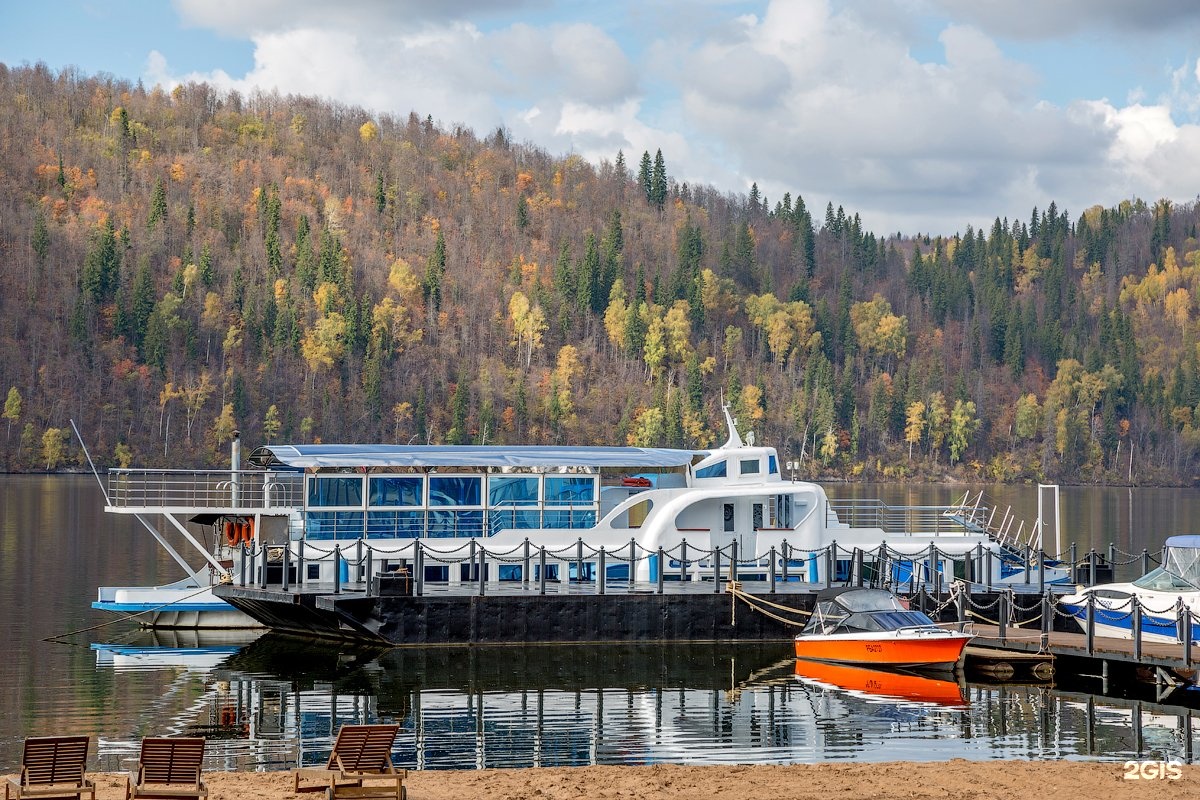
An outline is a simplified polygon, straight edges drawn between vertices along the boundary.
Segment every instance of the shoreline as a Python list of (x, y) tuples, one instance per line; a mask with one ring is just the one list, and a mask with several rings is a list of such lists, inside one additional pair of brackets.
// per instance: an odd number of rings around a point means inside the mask
[[(1099, 800), (1150, 798), (1172, 800), (1197, 797), (1200, 792), (1200, 764), (1178, 765), (1178, 778), (1163, 777), (1163, 764), (1149, 758), (1143, 762), (1107, 761), (979, 761), (956, 759), (943, 762), (871, 762), (765, 765), (694, 766), (690, 765), (543, 767), (509, 769), (409, 771), (406, 783), (408, 800), (459, 800), (463, 798), (493, 798), (497, 800), (573, 800), (586, 797), (608, 800), (694, 800), (701, 797), (728, 800), (827, 800), (833, 797), (868, 798), (872, 800), (1025, 800), (1032, 796), (1068, 796)], [(266, 772), (205, 772), (210, 800), (287, 800), (293, 797), (291, 771)], [(90, 773), (97, 786), (97, 800), (119, 800), (125, 793), (124, 773)]]

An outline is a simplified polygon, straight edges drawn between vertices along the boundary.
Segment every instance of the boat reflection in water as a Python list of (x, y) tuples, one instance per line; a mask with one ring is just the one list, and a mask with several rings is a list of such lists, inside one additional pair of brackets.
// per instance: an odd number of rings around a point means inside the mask
[[(795, 660), (790, 643), (572, 645), (416, 648), (363, 651), (266, 634), (203, 669), (195, 668), (197, 647), (180, 648), (174, 674), (160, 669), (171, 665), (167, 651), (152, 657), (160, 671), (118, 672), (114, 692), (125, 692), (137, 681), (161, 685), (161, 697), (138, 706), (140, 718), (100, 733), (98, 763), (102, 769), (124, 768), (145, 732), (207, 737), (206, 764), (210, 769), (279, 770), (325, 762), (338, 727), (347, 723), (399, 722), (402, 728), (393, 757), (398, 766), (424, 769), (670, 763), (779, 763), (839, 760), (919, 760), (1082, 757), (1190, 759), (1193, 710), (1154, 710), (1179, 721), (1170, 735), (1150, 735), (1157, 717), (1146, 713), (1147, 735), (1117, 726), (1101, 699), (1084, 707), (1044, 687), (963, 687), (949, 680)], [(118, 652), (99, 660), (102, 669), (119, 666)]]
[(106, 643), (92, 643), (91, 648), (96, 654), (97, 667), (118, 670), (180, 669), (205, 672), (215, 669), (264, 633), (264, 629), (239, 629), (217, 630), (195, 629), (140, 629), (117, 641)]
[(964, 695), (964, 686), (942, 674), (937, 676), (897, 670), (885, 670), (801, 659), (796, 659), (795, 676), (802, 682), (819, 688), (843, 691), (851, 695), (875, 702), (903, 701), (953, 707), (967, 707), (967, 701)]

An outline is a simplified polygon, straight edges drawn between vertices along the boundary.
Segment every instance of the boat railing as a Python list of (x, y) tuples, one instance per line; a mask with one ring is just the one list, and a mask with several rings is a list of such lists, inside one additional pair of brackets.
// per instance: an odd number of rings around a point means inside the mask
[(127, 509), (146, 508), (227, 508), (256, 510), (302, 507), (304, 499), (304, 479), (302, 474), (221, 470), (152, 470), (115, 468), (109, 471), (107, 483), (108, 499), (110, 507)]
[(833, 500), (828, 501), (827, 520), (828, 527), (878, 528), (891, 537), (917, 534), (921, 535), (948, 536), (983, 533), (986, 529), (980, 522), (979, 514), (983, 513), (986, 520), (986, 508), (965, 508), (961, 505), (916, 505), (894, 506), (877, 499), (853, 499)]

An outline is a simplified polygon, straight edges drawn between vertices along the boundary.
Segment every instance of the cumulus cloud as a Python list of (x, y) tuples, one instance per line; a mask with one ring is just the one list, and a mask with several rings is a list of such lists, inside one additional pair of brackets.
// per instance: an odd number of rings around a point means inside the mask
[(955, 19), (977, 25), (991, 35), (1030, 39), (1053, 39), (1085, 31), (1150, 32), (1178, 32), (1181, 26), (1194, 28), (1200, 25), (1200, 5), (1190, 0), (1079, 0), (938, 0), (932, 0), (933, 5)]
[[(539, 23), (515, 18), (550, 2), (462, 0), (440, 4), (351, 0), (335, 7), (313, 0), (174, 0), (187, 21), (254, 41), (255, 66), (241, 77), (219, 72), (174, 77), (163, 54), (151, 53), (144, 76), (155, 83), (202, 79), (227, 88), (317, 94), (380, 112), (429, 114), (445, 123), (464, 123), (482, 134), (499, 124), (554, 153), (574, 152), (593, 160), (662, 149), (673, 178), (743, 192), (754, 180), (772, 200), (797, 192), (820, 211), (827, 200), (860, 214), (871, 230), (946, 233), (1055, 202), (1077, 213), (1093, 203), (1113, 204), (1132, 195), (1189, 199), (1200, 176), (1200, 128), (1179, 122), (1181, 109), (1197, 107), (1200, 66), (1175, 67), (1170, 96), (1147, 101), (1082, 98), (1065, 105), (1043, 102), (1038, 93), (1048, 77), (1004, 52), (1003, 39), (1058, 25), (1060, 31), (1135, 25), (1119, 0), (1067, 0), (1054, 4), (952, 0), (876, 0), (868, 7), (815, 0), (772, 0), (756, 14), (732, 16), (725, 5), (630, 7), (619, 23), (572, 19), (573, 6), (560, 4)], [(940, 57), (919, 58), (913, 41), (929, 35), (911, 22), (913, 8), (936, 8), (954, 19), (936, 31)], [(1135, 15), (1189, 24), (1199, 17), (1190, 4), (1153, 0)], [(694, 9), (676, 25), (649, 25), (649, 15)]]

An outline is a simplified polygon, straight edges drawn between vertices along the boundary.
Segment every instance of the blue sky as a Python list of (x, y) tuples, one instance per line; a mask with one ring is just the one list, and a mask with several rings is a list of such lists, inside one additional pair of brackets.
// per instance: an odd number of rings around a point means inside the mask
[(1189, 0), (762, 0), (755, 2), (656, 0), (340, 0), (60, 0), (50, 3), (0, 1), (0, 63), (39, 63), (167, 85), (201, 79), (224, 89), (322, 95), (378, 113), (431, 115), (444, 124), (464, 123), (483, 135), (502, 123), (517, 137), (556, 153), (574, 152), (599, 163), (622, 150), (631, 163), (661, 147), (672, 178), (742, 193), (755, 181), (770, 200), (798, 193), (821, 213), (827, 201), (861, 214), (869, 230), (950, 233), (1000, 217), (1021, 218), (1053, 201), (1077, 215), (1090, 204), (1110, 206), (1130, 197), (1195, 202), (1200, 183), (1200, 4)]

